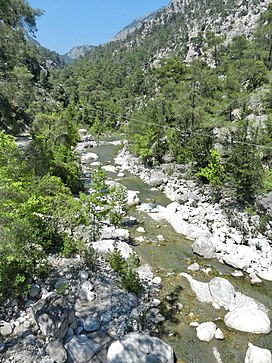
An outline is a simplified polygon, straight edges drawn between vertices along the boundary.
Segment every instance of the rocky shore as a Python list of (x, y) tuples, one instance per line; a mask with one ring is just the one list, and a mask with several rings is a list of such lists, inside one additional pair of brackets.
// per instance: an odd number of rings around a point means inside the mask
[[(158, 338), (154, 336), (165, 319), (160, 312), (161, 301), (156, 297), (160, 288), (161, 279), (153, 274), (152, 268), (146, 264), (137, 268), (137, 272), (144, 291), (137, 295), (128, 292), (120, 287), (120, 280), (118, 275), (107, 263), (105, 257), (107, 253), (117, 248), (120, 252), (123, 258), (128, 259), (134, 250), (128, 245), (130, 237), (127, 229), (121, 229), (105, 223), (102, 233), (101, 239), (95, 242), (90, 241), (88, 227), (81, 226), (77, 232), (97, 254), (89, 264), (79, 255), (72, 258), (64, 258), (54, 255), (49, 257), (51, 272), (47, 278), (43, 280), (33, 279), (29, 293), (21, 300), (6, 301), (0, 308), (0, 333), (2, 338), (0, 344), (0, 362), (5, 363), (90, 363), (107, 362), (112, 363), (161, 362), (174, 363), (174, 350)], [(86, 147), (90, 147), (90, 142), (83, 137), (83, 141), (79, 144), (77, 149), (82, 161), (86, 186), (89, 182), (90, 170), (86, 165), (86, 161), (97, 159), (96, 154), (86, 152)]]
[(185, 171), (182, 167), (172, 164), (166, 164), (153, 169), (146, 168), (124, 148), (115, 159), (116, 164), (120, 165), (122, 171), (128, 170), (139, 177), (152, 187), (158, 188), (167, 195), (171, 202), (166, 207), (159, 205), (155, 207), (149, 206), (146, 209), (151, 217), (157, 221), (166, 220), (180, 233), (192, 240), (192, 251), (206, 258), (215, 258), (235, 268), (250, 274), (253, 284), (261, 282), (261, 279), (272, 281), (272, 249), (271, 245), (272, 225), (271, 221), (262, 226), (266, 233), (260, 233), (261, 215), (242, 212), (235, 209), (228, 211), (228, 217), (224, 208), (224, 203), (213, 203), (209, 189), (198, 185), (195, 181), (188, 179)]

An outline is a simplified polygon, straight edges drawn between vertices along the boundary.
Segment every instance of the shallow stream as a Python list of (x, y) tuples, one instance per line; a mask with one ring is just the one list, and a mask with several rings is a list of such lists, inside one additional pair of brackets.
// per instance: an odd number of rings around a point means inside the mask
[[(142, 263), (147, 263), (151, 265), (155, 274), (162, 278), (162, 287), (160, 299), (165, 303), (166, 322), (158, 336), (173, 347), (179, 362), (194, 363), (214, 363), (218, 362), (229, 363), (243, 363), (247, 347), (249, 342), (260, 347), (272, 350), (272, 334), (251, 334), (228, 330), (222, 320), (225, 313), (221, 310), (215, 310), (211, 304), (205, 304), (198, 302), (186, 278), (180, 276), (180, 272), (187, 272), (187, 266), (196, 261), (201, 267), (200, 271), (193, 273), (192, 276), (199, 281), (207, 282), (215, 276), (220, 276), (228, 279), (234, 286), (236, 290), (254, 298), (262, 303), (269, 309), (271, 318), (272, 306), (272, 283), (263, 281), (261, 285), (252, 286), (248, 277), (234, 277), (230, 275), (234, 269), (220, 263), (215, 259), (207, 260), (193, 254), (191, 247), (192, 242), (176, 232), (167, 222), (157, 222), (150, 218), (147, 213), (131, 208), (128, 215), (137, 217), (138, 225), (131, 228), (131, 236), (136, 237), (142, 235), (147, 238), (147, 242), (138, 242), (134, 240), (133, 247), (140, 256)], [(154, 191), (139, 178), (125, 171), (125, 177), (117, 179), (117, 173), (108, 173), (109, 178), (117, 180), (129, 189), (139, 191), (138, 195), (142, 203), (151, 202), (157, 204), (166, 205), (171, 202), (161, 191)], [(223, 341), (214, 339), (207, 343), (201, 341), (197, 338), (195, 328), (188, 326), (191, 321), (205, 322), (212, 321), (223, 331), (225, 337)], [(99, 156), (98, 160), (104, 165), (114, 165), (114, 159), (121, 147), (109, 143), (90, 149)], [(180, 303), (184, 305), (180, 311), (171, 308), (171, 304), (164, 299), (170, 294), (174, 294), (177, 299), (173, 305)], [(145, 234), (138, 233), (135, 229), (139, 226), (143, 226), (146, 232)], [(166, 240), (162, 242), (157, 242), (157, 235), (163, 235)], [(117, 139), (113, 137), (103, 141), (113, 141)], [(209, 272), (201, 271), (210, 268)]]

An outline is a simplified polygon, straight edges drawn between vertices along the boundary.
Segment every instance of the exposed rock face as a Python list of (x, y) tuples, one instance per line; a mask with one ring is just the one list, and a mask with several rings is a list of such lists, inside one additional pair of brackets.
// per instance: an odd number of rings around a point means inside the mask
[(86, 55), (90, 50), (94, 50), (95, 48), (95, 46), (89, 45), (80, 45), (82, 46), (78, 46), (74, 47), (67, 53), (63, 56), (67, 63), (70, 63)]
[(107, 363), (138, 363), (145, 362), (170, 363), (174, 363), (174, 356), (173, 349), (168, 345), (158, 338), (149, 336), (145, 334), (141, 333), (129, 333), (116, 342), (112, 343), (108, 350), (107, 359)]
[(222, 2), (190, 0), (172, 0), (168, 5), (149, 15), (139, 19), (133, 22), (116, 35), (112, 40), (122, 40), (124, 48), (131, 48), (132, 44), (138, 45), (144, 42), (145, 38), (154, 33), (154, 29), (161, 27), (173, 26), (177, 21), (180, 26), (175, 26), (175, 36), (162, 44), (153, 57), (154, 64), (158, 60), (165, 57), (169, 54), (177, 51), (181, 45), (185, 44), (184, 39), (187, 39), (186, 47), (187, 53), (186, 61), (190, 61), (194, 56), (202, 54), (205, 44), (199, 45), (192, 40), (200, 33), (205, 34), (205, 30), (208, 29), (219, 36), (224, 36), (227, 42), (240, 35), (244, 35), (249, 38), (254, 32), (259, 16), (266, 9), (271, 0), (263, 0), (257, 1), (253, 0), (249, 0), (245, 2), (237, 1), (233, 2), (227, 1)]

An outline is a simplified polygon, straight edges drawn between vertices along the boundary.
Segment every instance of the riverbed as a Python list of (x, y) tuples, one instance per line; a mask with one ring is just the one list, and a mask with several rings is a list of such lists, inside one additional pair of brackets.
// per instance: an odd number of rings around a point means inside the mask
[[(264, 281), (259, 285), (252, 286), (246, 273), (241, 277), (234, 277), (230, 274), (235, 270), (215, 259), (205, 259), (193, 254), (191, 246), (193, 242), (175, 231), (171, 225), (164, 221), (157, 222), (145, 212), (140, 210), (136, 207), (132, 207), (129, 211), (129, 215), (137, 218), (138, 224), (130, 228), (133, 248), (141, 258), (141, 263), (149, 263), (156, 274), (162, 278), (162, 288), (159, 298), (164, 302), (166, 321), (157, 334), (162, 339), (173, 347), (179, 362), (193, 363), (238, 363), (243, 362), (249, 342), (260, 347), (272, 350), (272, 343), (271, 334), (252, 334), (229, 330), (224, 324), (223, 319), (225, 313), (224, 309), (216, 310), (211, 304), (201, 303), (197, 300), (186, 278), (179, 274), (187, 271), (187, 267), (196, 261), (200, 266), (200, 270), (191, 274), (196, 280), (207, 282), (213, 277), (218, 276), (226, 278), (234, 285), (235, 289), (259, 301), (272, 311), (272, 282)], [(127, 189), (140, 191), (138, 195), (141, 203), (148, 203), (165, 206), (171, 202), (162, 192), (153, 189), (139, 178), (126, 171), (124, 177), (117, 177), (118, 173), (108, 172), (108, 178), (119, 182), (124, 185)], [(213, 339), (208, 343), (199, 340), (196, 335), (196, 329), (188, 324), (195, 321), (200, 322), (213, 321), (224, 332), (225, 340), (219, 340)], [(99, 155), (97, 160), (104, 165), (114, 165), (114, 158), (122, 146), (115, 142), (118, 138), (114, 136), (103, 140), (102, 144), (89, 150)], [(144, 227), (145, 233), (135, 231), (138, 226)], [(167, 301), (167, 296), (174, 296), (175, 302)], [(183, 307), (179, 310), (172, 307), (182, 303)], [(144, 237), (144, 242), (136, 241), (139, 236)], [(164, 241), (158, 240), (158, 235), (164, 236)]]

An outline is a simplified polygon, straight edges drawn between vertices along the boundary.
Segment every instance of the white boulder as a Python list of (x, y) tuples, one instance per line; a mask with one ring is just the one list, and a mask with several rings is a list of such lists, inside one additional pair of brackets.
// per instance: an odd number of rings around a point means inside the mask
[(172, 348), (168, 345), (158, 338), (149, 336), (143, 333), (134, 333), (134, 332), (126, 335), (117, 341), (111, 344), (108, 350), (107, 357), (107, 363), (134, 363), (151, 362), (170, 363), (174, 363), (174, 353)]
[(197, 332), (197, 336), (201, 341), (205, 341), (208, 342), (214, 337), (216, 330), (217, 327), (216, 326), (213, 322), (206, 322), (197, 326), (196, 330)]
[(226, 279), (218, 277), (214, 277), (208, 284), (208, 286), (214, 303), (216, 303), (220, 306), (224, 307), (227, 311), (234, 303), (235, 295), (235, 290), (232, 284)]
[(127, 193), (127, 203), (129, 207), (140, 204), (140, 200), (138, 196), (138, 193), (140, 192), (136, 191), (128, 190)]
[(270, 351), (266, 349), (260, 348), (250, 343), (248, 343), (248, 350), (247, 350), (245, 358), (244, 363), (272, 363), (272, 356)]
[(123, 258), (128, 259), (133, 252), (132, 248), (126, 243), (121, 241), (111, 240), (105, 240), (107, 239), (98, 241), (92, 243), (92, 247), (98, 252), (102, 254), (103, 254), (114, 251), (115, 245), (117, 248), (117, 250), (119, 250)]
[(260, 334), (263, 333), (268, 333), (271, 331), (270, 320), (266, 312), (256, 307), (249, 306), (241, 306), (236, 308), (225, 315), (224, 320), (225, 324), (230, 328), (240, 331), (244, 332)]
[(200, 237), (196, 239), (192, 246), (193, 252), (198, 254), (199, 255), (204, 257), (205, 258), (213, 258), (214, 256), (215, 250), (215, 246), (212, 241), (211, 241), (204, 237)]

